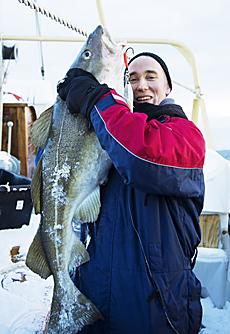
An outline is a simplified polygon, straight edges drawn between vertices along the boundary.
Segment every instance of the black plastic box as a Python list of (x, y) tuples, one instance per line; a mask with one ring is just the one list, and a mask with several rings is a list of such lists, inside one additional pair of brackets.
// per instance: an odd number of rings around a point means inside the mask
[(20, 228), (23, 224), (29, 225), (31, 215), (33, 206), (31, 195), (31, 179), (18, 175), (9, 172), (4, 170), (0, 169), (0, 230), (7, 229)]

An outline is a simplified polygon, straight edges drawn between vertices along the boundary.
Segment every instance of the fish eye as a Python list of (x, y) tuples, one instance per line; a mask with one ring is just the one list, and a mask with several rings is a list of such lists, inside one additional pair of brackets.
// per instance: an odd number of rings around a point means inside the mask
[(85, 50), (82, 55), (85, 59), (89, 59), (91, 56), (91, 51), (89, 50)]

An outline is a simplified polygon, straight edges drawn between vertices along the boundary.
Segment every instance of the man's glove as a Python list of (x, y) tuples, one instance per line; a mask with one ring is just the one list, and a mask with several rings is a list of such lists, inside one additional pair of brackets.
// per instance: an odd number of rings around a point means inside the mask
[(85, 116), (90, 121), (90, 113), (95, 103), (99, 100), (101, 96), (110, 91), (106, 84), (100, 84), (97, 80), (92, 74), (81, 69), (76, 68), (68, 71), (66, 77), (60, 82), (57, 87), (57, 91), (60, 97), (65, 101), (70, 112), (74, 114), (79, 112)]

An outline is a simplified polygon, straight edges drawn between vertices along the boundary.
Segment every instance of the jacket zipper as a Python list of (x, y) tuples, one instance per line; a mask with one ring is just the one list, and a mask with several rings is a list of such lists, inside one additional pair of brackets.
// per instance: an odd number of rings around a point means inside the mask
[(140, 236), (138, 232), (134, 223), (131, 211), (130, 205), (129, 204), (129, 208), (131, 220), (132, 226), (137, 236), (145, 262), (147, 269), (147, 274), (149, 277), (153, 287), (157, 292), (159, 296), (162, 307), (168, 322), (176, 334), (180, 334), (174, 326), (171, 321), (167, 313), (164, 301), (159, 289), (158, 289), (157, 285), (154, 280), (152, 274), (148, 260), (144, 250), (143, 244)]

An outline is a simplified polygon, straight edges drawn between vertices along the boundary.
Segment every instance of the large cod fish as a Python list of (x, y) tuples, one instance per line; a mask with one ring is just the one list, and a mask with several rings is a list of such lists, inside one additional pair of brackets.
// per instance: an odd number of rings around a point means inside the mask
[[(72, 218), (82, 222), (95, 222), (100, 210), (100, 198), (99, 187), (105, 180), (111, 163), (107, 153), (103, 151), (93, 130), (89, 129), (87, 120), (80, 114), (74, 116), (70, 114), (64, 101), (58, 96), (55, 105), (43, 113), (34, 124), (32, 131), (32, 140), (36, 146), (44, 148), (44, 152), (32, 180), (32, 194), (36, 213), (41, 213), (41, 223), (28, 252), (26, 263), (30, 269), (45, 279), (52, 275), (54, 280), (54, 288), (48, 328), (48, 334), (54, 334), (77, 333), (85, 326), (102, 317), (96, 306), (81, 293), (72, 282), (69, 273), (71, 269), (89, 261), (89, 255), (84, 246), (78, 238), (72, 227)], [(112, 41), (108, 33), (102, 26), (98, 26), (94, 32), (90, 35), (71, 68), (80, 68), (92, 73), (100, 83), (105, 83), (121, 92), (123, 71), (123, 46)]]

